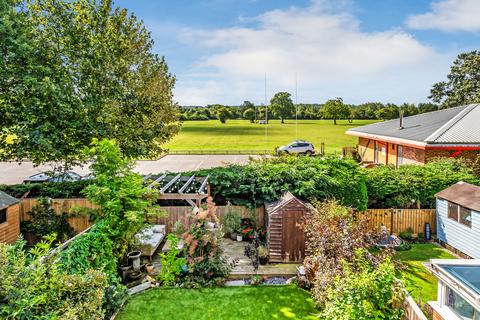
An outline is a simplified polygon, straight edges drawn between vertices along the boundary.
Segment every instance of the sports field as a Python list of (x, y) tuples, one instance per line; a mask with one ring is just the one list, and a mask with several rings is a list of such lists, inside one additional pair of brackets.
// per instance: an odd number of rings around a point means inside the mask
[(169, 143), (165, 147), (173, 151), (191, 151), (246, 150), (264, 150), (273, 151), (275, 147), (287, 144), (296, 139), (306, 140), (313, 143), (318, 151), (321, 143), (325, 143), (325, 149), (326, 153), (340, 152), (343, 146), (356, 146), (357, 138), (346, 135), (345, 131), (351, 128), (375, 122), (374, 120), (354, 120), (351, 124), (346, 120), (337, 121), (337, 125), (334, 125), (332, 120), (298, 120), (298, 136), (297, 127), (294, 120), (286, 120), (286, 124), (281, 124), (279, 120), (273, 120), (267, 125), (253, 124), (246, 120), (230, 120), (224, 125), (217, 120), (207, 121), (185, 121), (179, 134)]

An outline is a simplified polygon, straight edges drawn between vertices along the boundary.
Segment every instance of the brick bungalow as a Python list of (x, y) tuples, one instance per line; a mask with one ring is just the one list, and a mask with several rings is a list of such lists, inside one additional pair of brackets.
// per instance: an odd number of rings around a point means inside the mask
[(461, 157), (473, 159), (480, 153), (480, 104), (469, 105), (446, 109), (377, 123), (350, 129), (347, 134), (359, 137), (358, 150), (364, 163), (389, 164), (397, 166), (404, 164), (423, 164), (436, 157)]

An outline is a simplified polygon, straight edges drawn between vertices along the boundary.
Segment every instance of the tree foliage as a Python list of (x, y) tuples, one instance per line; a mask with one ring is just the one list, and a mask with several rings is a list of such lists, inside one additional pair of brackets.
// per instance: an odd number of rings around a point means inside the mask
[(322, 117), (326, 119), (333, 119), (335, 124), (336, 126), (338, 118), (339, 119), (345, 119), (349, 117), (350, 115), (350, 108), (346, 105), (343, 102), (342, 98), (335, 98), (337, 99), (332, 99), (327, 101), (324, 106), (322, 110), (321, 108)]
[(438, 82), (433, 85), (431, 92), (430, 99), (437, 103), (441, 103), (443, 107), (453, 107), (480, 102), (480, 51), (473, 51), (459, 54), (451, 67), (450, 72), (447, 76), (447, 81)]
[(256, 114), (255, 115), (255, 110), (251, 108), (249, 108), (245, 110), (243, 114), (243, 118), (244, 118), (248, 120), (252, 123), (254, 123)]
[(111, 0), (77, 0), (71, 1), (43, 0), (25, 1), (1, 0), (0, 43), (3, 56), (0, 65), (0, 147), (2, 159), (30, 159), (37, 164), (49, 161), (61, 161), (68, 165), (82, 159), (82, 150), (95, 138), (116, 139), (123, 153), (132, 157), (157, 155), (161, 150), (161, 145), (177, 132), (177, 109), (171, 97), (175, 79), (169, 72), (164, 59), (152, 53), (153, 40), (141, 21), (123, 9), (114, 7)]
[(273, 97), (270, 102), (270, 107), (271, 111), (276, 117), (280, 118), (282, 123), (284, 123), (284, 120), (292, 117), (295, 113), (295, 107), (291, 99), (290, 93), (284, 92), (278, 92)]

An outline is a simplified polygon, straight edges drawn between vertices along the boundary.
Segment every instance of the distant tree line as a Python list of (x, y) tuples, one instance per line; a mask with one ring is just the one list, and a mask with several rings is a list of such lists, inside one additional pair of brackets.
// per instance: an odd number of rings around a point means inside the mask
[[(341, 98), (337, 98), (329, 100), (323, 104), (317, 103), (308, 104), (302, 103), (295, 106), (286, 92), (280, 92), (275, 95), (268, 107), (268, 119), (282, 120), (282, 122), (288, 119), (295, 119), (295, 111), (297, 112), (296, 117), (302, 120), (308, 120), (329, 119), (334, 121), (335, 124), (337, 120), (369, 119), (388, 120), (398, 118), (401, 110), (405, 116), (409, 116), (438, 110), (442, 107), (438, 104), (432, 103), (423, 103), (415, 104), (405, 103), (398, 105), (391, 103), (370, 102), (357, 105), (349, 104), (345, 104)], [(266, 109), (265, 105), (255, 105), (249, 101), (245, 101), (241, 106), (228, 106), (216, 104), (203, 107), (197, 106), (181, 107), (181, 120), (207, 120), (216, 119), (224, 123), (229, 119), (243, 119), (253, 122), (265, 119), (265, 115)]]

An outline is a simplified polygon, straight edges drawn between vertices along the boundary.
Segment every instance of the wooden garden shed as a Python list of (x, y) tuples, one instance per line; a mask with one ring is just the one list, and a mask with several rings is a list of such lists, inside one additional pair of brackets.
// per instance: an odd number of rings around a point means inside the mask
[(305, 215), (311, 208), (310, 204), (296, 197), (291, 192), (287, 192), (277, 201), (265, 204), (267, 232), (267, 242), (270, 258), (270, 262), (302, 262), (305, 256), (305, 244), (304, 225)]
[(0, 242), (7, 243), (12, 243), (16, 241), (20, 233), (20, 223), (19, 210), (20, 202), (17, 198), (12, 197), (4, 192), (0, 191)]

